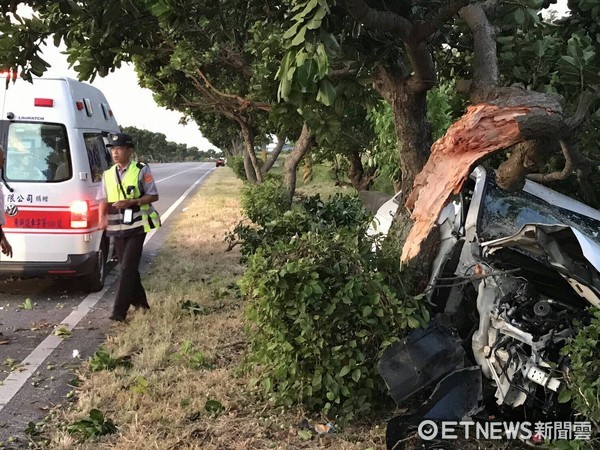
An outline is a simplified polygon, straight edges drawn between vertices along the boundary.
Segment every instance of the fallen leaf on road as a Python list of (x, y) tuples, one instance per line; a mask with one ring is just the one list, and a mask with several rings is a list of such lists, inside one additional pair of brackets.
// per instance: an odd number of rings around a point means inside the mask
[(41, 321), (32, 324), (31, 331), (35, 331), (43, 329), (53, 328), (56, 325), (48, 322)]
[(58, 336), (67, 337), (71, 335), (71, 330), (64, 326), (63, 326), (54, 330), (54, 335)]
[(0, 340), (0, 345), (6, 345), (10, 343), (10, 341), (8, 340)]

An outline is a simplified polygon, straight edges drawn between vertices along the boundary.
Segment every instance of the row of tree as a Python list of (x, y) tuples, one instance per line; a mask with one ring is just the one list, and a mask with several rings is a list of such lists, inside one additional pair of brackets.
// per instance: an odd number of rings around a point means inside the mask
[(136, 151), (138, 159), (150, 162), (170, 162), (193, 161), (202, 161), (213, 160), (221, 153), (214, 149), (202, 151), (195, 146), (189, 147), (185, 144), (181, 144), (166, 140), (166, 136), (164, 134), (136, 128), (131, 126), (121, 127), (122, 131), (131, 135), (136, 145)]
[[(91, 0), (84, 3), (70, 0), (28, 0), (1, 4), (0, 55), (4, 63), (24, 76), (42, 75), (48, 66), (39, 53), (41, 43), (51, 39), (66, 46), (69, 60), (83, 81), (106, 75), (125, 62), (134, 62), (141, 85), (152, 90), (159, 104), (183, 113), (188, 120), (196, 122), (205, 136), (228, 155), (242, 150), (248, 181), (261, 183), (278, 151), (263, 165), (255, 152), (277, 135), (281, 145), (286, 139), (296, 143), (285, 162), (284, 175), (290, 198), (295, 188), (296, 167), (311, 148), (319, 158), (346, 158), (349, 177), (357, 188), (366, 189), (378, 174), (385, 173), (408, 196), (429, 155), (434, 136), (431, 123), (449, 123), (462, 115), (465, 105), (486, 105), (486, 119), (492, 127), (496, 118), (508, 118), (515, 127), (510, 138), (489, 144), (488, 153), (508, 150), (509, 158), (501, 164), (499, 178), (506, 188), (518, 188), (529, 174), (536, 171), (538, 180), (576, 179), (588, 200), (594, 195), (590, 184), (598, 164), (583, 153), (573, 138), (597, 116), (600, 79), (600, 7), (596, 0), (568, 1), (570, 15), (560, 19), (544, 19), (542, 13), (556, 0), (415, 0), (391, 3), (378, 0), (291, 0), (282, 2), (225, 0), (216, 3), (203, 0)], [(490, 141), (495, 137), (465, 126), (457, 138), (473, 142)], [(35, 11), (32, 18), (18, 17), (17, 4), (29, 5)], [(597, 131), (597, 125), (585, 129), (586, 136)], [(562, 151), (549, 169), (547, 160)]]

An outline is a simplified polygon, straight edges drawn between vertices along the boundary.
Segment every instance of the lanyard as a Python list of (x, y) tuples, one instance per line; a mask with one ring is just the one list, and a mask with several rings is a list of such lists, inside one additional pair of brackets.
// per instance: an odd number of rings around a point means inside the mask
[(120, 167), (116, 166), (115, 170), (118, 182), (118, 184), (122, 193), (124, 197), (124, 199), (127, 199), (127, 196), (123, 187), (121, 178), (119, 174), (119, 168)]

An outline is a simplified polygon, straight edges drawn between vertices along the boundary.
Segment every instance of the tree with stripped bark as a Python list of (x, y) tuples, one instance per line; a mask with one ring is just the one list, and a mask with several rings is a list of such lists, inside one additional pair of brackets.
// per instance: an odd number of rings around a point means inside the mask
[[(570, 109), (565, 110), (564, 95), (571, 104), (584, 97), (582, 90), (594, 85), (594, 66), (598, 67), (597, 32), (583, 17), (599, 15), (592, 2), (582, 2), (571, 18), (552, 24), (544, 23), (538, 14), (552, 2), (543, 0), (523, 0), (516, 2), (459, 0), (446, 2), (436, 1), (383, 2), (378, 0), (344, 0), (335, 4), (322, 0), (297, 0), (287, 35), (290, 40), (280, 71), (280, 95), (290, 101), (297, 99), (301, 73), (309, 72), (318, 88), (318, 96), (335, 89), (335, 80), (322, 65), (334, 70), (349, 69), (369, 82), (390, 105), (394, 119), (402, 174), (401, 186), (414, 219), (427, 225), (417, 226), (409, 238), (415, 245), (405, 251), (403, 259), (407, 260), (419, 254), (421, 241), (428, 235), (438, 213), (452, 190), (459, 187), (475, 163), (496, 152), (508, 149), (510, 156), (499, 168), (499, 182), (506, 188), (519, 189), (529, 173), (539, 171), (547, 156), (543, 150), (553, 148), (547, 142), (561, 142), (567, 165), (557, 174), (537, 175), (542, 180), (566, 176), (595, 163), (567, 142), (566, 137), (586, 114), (590, 102), (582, 102), (581, 112), (570, 119)], [(432, 147), (431, 129), (427, 120), (426, 93), (444, 78), (469, 78), (460, 86), (467, 86), (471, 105), (464, 116)], [(551, 49), (553, 53), (544, 67), (527, 67), (534, 61), (540, 61)], [(570, 87), (569, 70), (579, 74), (578, 84)], [(520, 58), (509, 51), (511, 41), (519, 43)], [(538, 58), (528, 60), (524, 52), (531, 49)], [(427, 246), (426, 254), (431, 254), (432, 246)], [(582, 45), (569, 45), (578, 40)], [(522, 80), (530, 75), (535, 79)]]

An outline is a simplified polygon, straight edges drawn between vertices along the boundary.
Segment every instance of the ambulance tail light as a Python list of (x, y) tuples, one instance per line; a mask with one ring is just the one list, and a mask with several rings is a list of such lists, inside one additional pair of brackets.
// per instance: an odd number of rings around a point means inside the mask
[(53, 103), (54, 103), (53, 99), (47, 98), (35, 98), (34, 101), (34, 106), (39, 107), (53, 107)]
[(71, 218), (70, 224), (71, 228), (88, 228), (88, 220), (89, 206), (87, 201), (76, 201), (71, 204), (70, 208)]

